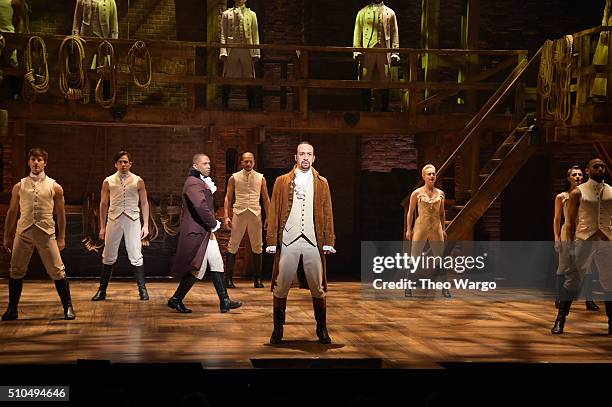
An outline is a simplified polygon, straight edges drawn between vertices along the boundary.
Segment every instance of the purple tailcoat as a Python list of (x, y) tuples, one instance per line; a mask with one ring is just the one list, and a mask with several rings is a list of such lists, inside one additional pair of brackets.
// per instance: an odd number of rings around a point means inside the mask
[(212, 230), (217, 226), (214, 207), (213, 194), (205, 182), (201, 180), (199, 171), (191, 170), (185, 182), (182, 195), (183, 215), (181, 223), (179, 239), (171, 273), (175, 277), (181, 277), (190, 272), (199, 270), (203, 261)]

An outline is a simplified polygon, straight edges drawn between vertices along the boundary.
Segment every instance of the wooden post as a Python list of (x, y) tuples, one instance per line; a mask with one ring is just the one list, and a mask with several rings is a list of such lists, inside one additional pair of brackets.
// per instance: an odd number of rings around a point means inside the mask
[[(422, 48), (426, 49), (439, 47), (439, 20), (440, 0), (422, 0), (421, 36), (423, 40)], [(436, 80), (436, 74), (438, 66), (438, 55), (430, 54), (424, 54), (422, 60), (422, 64), (424, 71), (424, 79), (425, 83), (431, 82)], [(427, 98), (429, 94), (427, 89), (425, 89), (425, 98)]]
[[(574, 111), (572, 115), (572, 124), (579, 124), (581, 120), (581, 108), (586, 102), (589, 95), (591, 82), (592, 84), (591, 76), (579, 73), (577, 79), (577, 84), (576, 103)], [(590, 46), (590, 35), (583, 35), (578, 42), (577, 48), (579, 52), (577, 71), (580, 72), (581, 68), (591, 65)]]
[[(305, 120), (308, 116), (308, 87), (301, 85), (298, 90), (299, 94), (299, 106), (301, 117)], [(309, 77), (309, 52), (302, 50), (299, 57), (300, 75), (300, 80), (307, 81)]]
[[(225, 1), (221, 0), (206, 0), (207, 23), (206, 28), (207, 35), (206, 40), (209, 43), (219, 42), (220, 36), (220, 27), (221, 15), (225, 8)], [(215, 48), (208, 48), (206, 52), (206, 75), (210, 78), (219, 77), (219, 50)], [(217, 87), (214, 85), (210, 85), (206, 87), (206, 105), (209, 106), (213, 105), (216, 100), (217, 92)]]
[[(417, 113), (417, 106), (420, 101), (420, 91), (416, 89), (410, 89), (409, 94), (409, 106), (408, 110), (409, 114), (409, 123), (414, 124), (416, 123)], [(409, 82), (412, 84), (418, 81), (418, 54), (412, 51), (409, 55)]]
[[(525, 82), (521, 81), (516, 87), (515, 96), (515, 122), (513, 126), (519, 123), (522, 119), (524, 115), (525, 111)], [(527, 54), (519, 54), (517, 63), (520, 64), (525, 60), (527, 60)]]
[[(606, 95), (608, 98), (609, 103), (612, 99), (612, 71), (609, 70), (606, 75), (607, 77)], [(607, 67), (608, 69), (612, 69), (612, 52), (608, 51), (608, 56)], [(607, 34), (608, 48), (610, 48), (610, 44), (612, 32), (612, 31), (606, 31)]]
[[(462, 42), (461, 47), (465, 49), (475, 50), (479, 48), (480, 11), (480, 0), (467, 0), (466, 16), (462, 18)], [(458, 82), (463, 82), (471, 79), (471, 77), (477, 73), (477, 68), (479, 61), (478, 55), (468, 55), (465, 60), (466, 62), (464, 66), (459, 69)], [(466, 102), (469, 111), (475, 111), (477, 107), (478, 96), (475, 90), (466, 91)]]
[[(197, 84), (187, 84), (187, 110), (194, 111), (196, 107), (196, 96)], [(192, 76), (196, 75), (196, 49), (197, 48), (193, 47), (193, 58), (187, 58), (187, 64), (186, 68), (187, 74)]]

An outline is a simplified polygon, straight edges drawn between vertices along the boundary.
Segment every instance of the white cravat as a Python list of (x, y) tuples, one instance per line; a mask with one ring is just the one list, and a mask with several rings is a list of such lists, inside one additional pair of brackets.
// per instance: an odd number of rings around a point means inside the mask
[[(216, 192), (217, 188), (214, 182), (209, 176), (205, 177), (201, 174), (200, 175), (200, 179), (205, 182), (213, 194)], [(211, 230), (212, 234), (213, 233), (220, 229), (221, 225), (220, 221), (216, 220), (217, 224), (216, 227)]]
[(35, 183), (37, 183), (44, 179), (46, 176), (47, 175), (43, 171), (38, 174), (33, 174), (32, 171), (29, 175), (30, 179)]
[(215, 191), (216, 193), (217, 188), (214, 182), (215, 181), (212, 181), (211, 177), (205, 177), (202, 175), (200, 175), (200, 177), (206, 184), (214, 195)]
[(296, 176), (294, 181), (295, 185), (295, 194), (297, 198), (301, 200), (305, 200), (306, 196), (307, 184), (311, 181), (313, 176), (311, 167), (307, 172), (303, 172), (297, 169), (295, 171)]

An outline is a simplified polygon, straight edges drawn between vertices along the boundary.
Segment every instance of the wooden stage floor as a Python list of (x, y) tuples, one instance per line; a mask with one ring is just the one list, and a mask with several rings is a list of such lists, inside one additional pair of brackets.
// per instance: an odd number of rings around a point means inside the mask
[[(21, 300), (19, 320), (0, 323), (0, 364), (31, 364), (74, 363), (78, 359), (109, 360), (113, 362), (197, 362), (208, 368), (253, 368), (251, 360), (290, 359), (333, 359), (338, 360), (381, 359), (383, 368), (440, 368), (443, 362), (541, 362), (590, 363), (609, 362), (612, 358), (612, 337), (607, 336), (607, 321), (602, 303), (600, 312), (585, 311), (583, 301), (574, 304), (563, 336), (552, 336), (549, 331), (557, 311), (550, 302), (469, 302), (456, 299), (376, 301), (363, 299), (358, 282), (330, 282), (328, 301), (328, 328), (334, 344), (326, 346), (316, 342), (315, 325), (309, 292), (293, 288), (289, 296), (283, 345), (271, 346), (268, 341), (272, 328), (271, 294), (268, 281), (265, 289), (254, 289), (251, 282), (238, 280), (238, 288), (229, 291), (232, 298), (243, 300), (243, 307), (225, 314), (220, 313), (214, 288), (209, 281), (196, 284), (184, 302), (195, 311), (191, 314), (180, 314), (165, 305), (176, 286), (176, 281), (152, 281), (148, 283), (150, 302), (138, 301), (135, 281), (117, 279), (110, 283), (106, 301), (93, 303), (90, 299), (97, 289), (97, 280), (72, 280), (71, 289), (77, 320), (65, 321), (52, 281), (25, 281)], [(0, 280), (0, 299), (3, 313), (7, 300), (7, 280)]]

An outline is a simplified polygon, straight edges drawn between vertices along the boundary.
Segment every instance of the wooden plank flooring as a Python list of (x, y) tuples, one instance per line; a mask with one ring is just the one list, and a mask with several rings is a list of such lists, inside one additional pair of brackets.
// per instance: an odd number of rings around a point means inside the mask
[[(208, 368), (251, 368), (251, 359), (286, 358), (337, 358), (341, 359), (382, 358), (384, 367), (421, 368), (438, 368), (440, 362), (609, 362), (612, 358), (612, 337), (608, 337), (605, 311), (587, 312), (582, 301), (577, 303), (569, 316), (565, 335), (553, 336), (549, 331), (557, 311), (550, 302), (472, 302), (450, 299), (425, 300), (416, 298), (391, 301), (366, 300), (362, 296), (359, 283), (330, 283), (328, 302), (328, 328), (334, 344), (327, 346), (316, 343), (315, 324), (308, 291), (294, 289), (290, 292), (283, 345), (271, 346), (268, 341), (272, 328), (271, 294), (268, 281), (265, 289), (254, 289), (249, 281), (238, 281), (238, 289), (228, 290), (233, 298), (243, 300), (243, 307), (226, 314), (220, 314), (214, 288), (210, 282), (197, 283), (184, 302), (194, 310), (194, 314), (180, 314), (168, 308), (165, 303), (176, 287), (176, 281), (153, 281), (148, 283), (150, 302), (139, 301), (135, 282), (127, 280), (111, 280), (106, 302), (89, 301), (97, 287), (97, 281), (72, 280), (71, 289), (77, 320), (65, 321), (52, 281), (25, 281), (18, 320), (0, 323), (0, 363), (73, 363), (78, 359), (100, 359), (115, 362), (199, 362)], [(0, 282), (0, 299), (3, 312), (7, 299), (6, 279)]]

